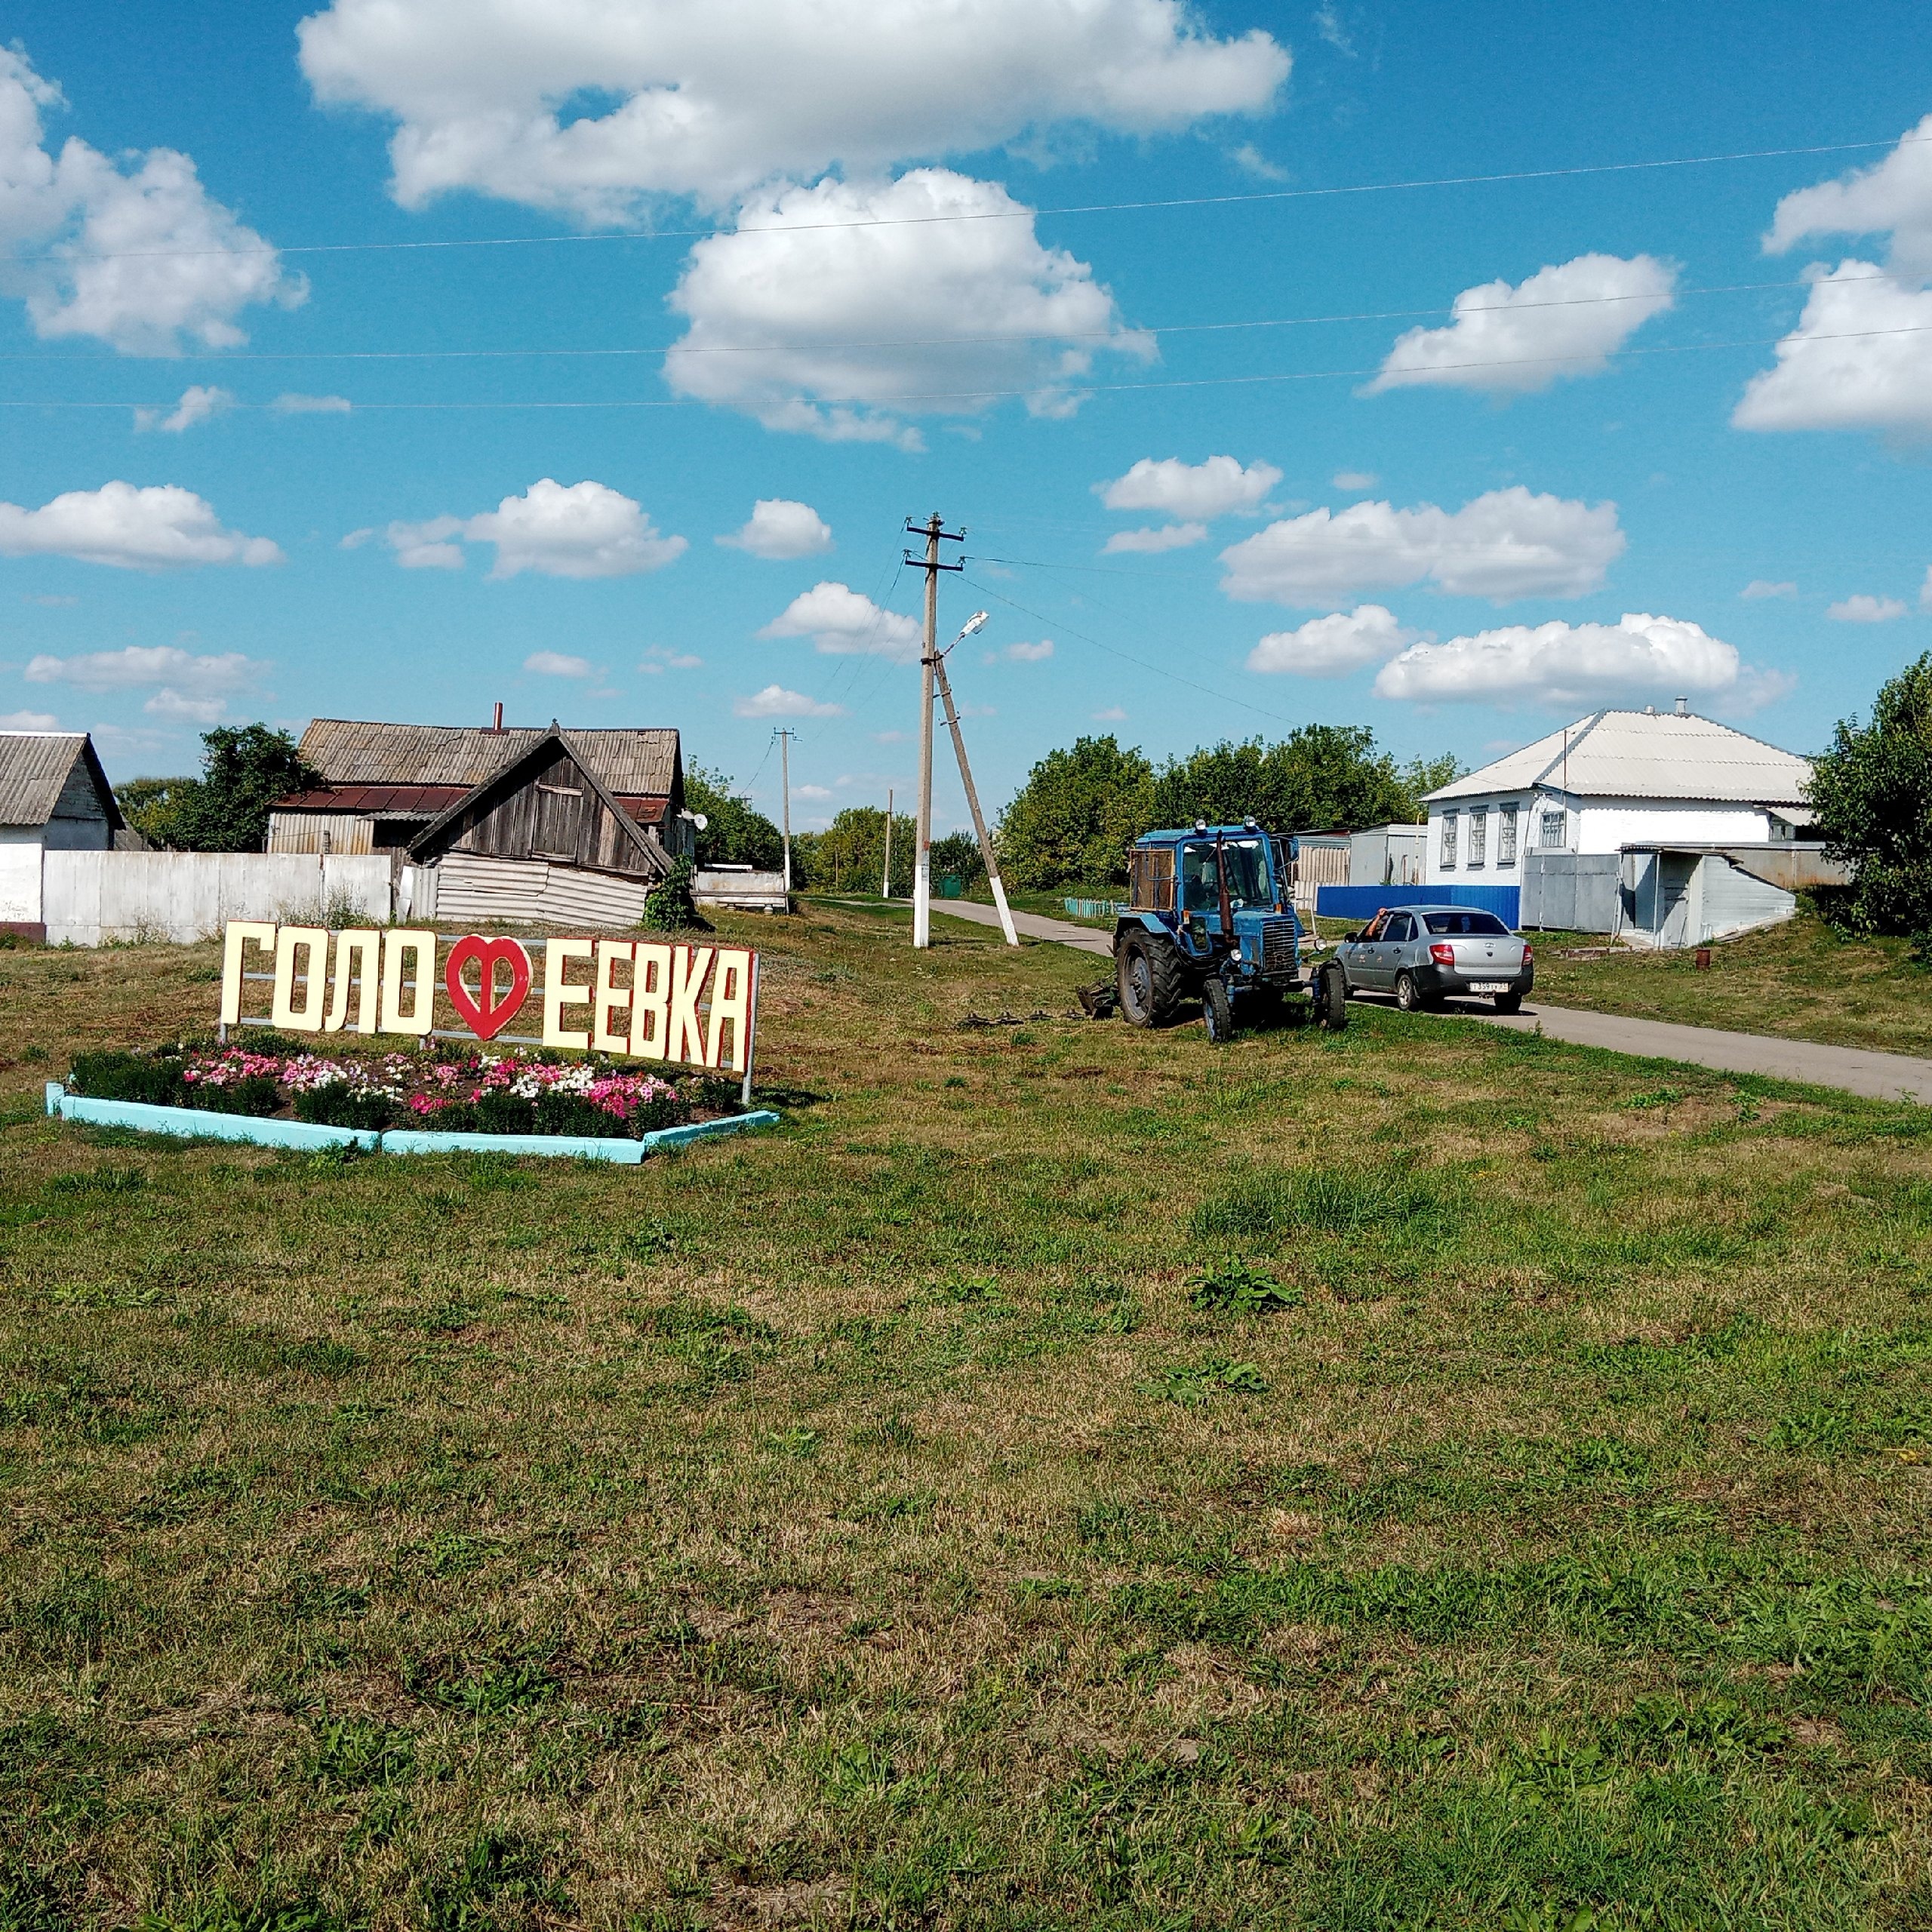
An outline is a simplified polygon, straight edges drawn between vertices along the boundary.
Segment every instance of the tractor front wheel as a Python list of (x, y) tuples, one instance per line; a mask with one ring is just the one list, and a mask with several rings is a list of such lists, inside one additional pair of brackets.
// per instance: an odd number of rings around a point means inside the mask
[(1344, 971), (1339, 964), (1331, 964), (1315, 975), (1314, 1008), (1324, 1029), (1334, 1032), (1343, 1032), (1348, 1026), (1347, 987)]
[(1208, 1041), (1217, 1045), (1227, 1044), (1233, 1037), (1235, 1024), (1232, 999), (1226, 986), (1219, 978), (1209, 978), (1202, 989), (1203, 1017)]
[(1171, 943), (1143, 931), (1127, 934), (1117, 948), (1117, 980), (1120, 1011), (1131, 1024), (1143, 1029), (1163, 1024), (1173, 1017), (1183, 997), (1182, 967)]

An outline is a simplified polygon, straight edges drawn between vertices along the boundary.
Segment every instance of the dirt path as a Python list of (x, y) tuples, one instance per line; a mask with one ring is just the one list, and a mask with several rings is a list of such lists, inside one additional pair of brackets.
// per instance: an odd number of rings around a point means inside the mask
[[(1475, 1001), (1456, 1001), (1442, 1011), (1519, 1030), (1540, 1029), (1549, 1038), (1621, 1053), (1826, 1086), (1875, 1098), (1932, 1103), (1932, 1059), (1604, 1014), (1582, 1009), (1532, 1004), (1516, 1016), (1501, 1017)], [(1104, 931), (1038, 915), (1015, 912), (1015, 928), (1026, 937), (1063, 943), (1091, 954), (1111, 956), (1111, 939)], [(934, 911), (998, 928), (994, 908), (965, 901), (934, 902)]]

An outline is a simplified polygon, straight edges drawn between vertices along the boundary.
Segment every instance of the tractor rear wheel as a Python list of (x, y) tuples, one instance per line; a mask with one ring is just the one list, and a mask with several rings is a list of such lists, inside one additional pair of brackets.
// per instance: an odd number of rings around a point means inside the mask
[(1345, 1029), (1348, 1023), (1347, 989), (1345, 974), (1339, 965), (1330, 965), (1315, 975), (1315, 1009), (1324, 1029), (1337, 1033)]
[(1144, 1028), (1164, 1024), (1173, 1017), (1183, 997), (1183, 974), (1180, 961), (1171, 943), (1143, 931), (1128, 933), (1117, 948), (1117, 980), (1120, 1011), (1132, 1025)]
[(1203, 1017), (1208, 1041), (1216, 1045), (1227, 1044), (1234, 1035), (1234, 1018), (1232, 998), (1226, 986), (1219, 978), (1209, 978), (1202, 989)]

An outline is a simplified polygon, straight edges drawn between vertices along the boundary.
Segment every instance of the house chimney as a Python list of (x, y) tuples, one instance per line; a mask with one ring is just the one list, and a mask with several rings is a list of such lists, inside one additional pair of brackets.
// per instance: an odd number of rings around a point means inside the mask
[(1687, 698), (1680, 695), (1675, 700), (1675, 714), (1681, 717), (1688, 715)]
[(492, 731), (495, 734), (501, 734), (503, 731), (503, 706), (501, 701), (497, 701), (494, 706)]

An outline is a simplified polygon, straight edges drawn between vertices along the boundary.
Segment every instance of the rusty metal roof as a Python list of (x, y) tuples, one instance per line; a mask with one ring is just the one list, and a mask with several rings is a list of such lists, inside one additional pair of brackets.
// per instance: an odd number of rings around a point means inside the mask
[[(466, 792), (544, 740), (552, 728), (453, 728), (321, 718), (312, 721), (300, 740), (301, 753), (334, 786), (454, 786)], [(674, 728), (568, 728), (565, 734), (605, 787), (620, 795), (669, 797), (678, 789), (680, 737)]]
[(111, 826), (118, 829), (125, 823), (87, 734), (0, 731), (0, 826), (42, 827), (50, 820), (78, 761), (86, 763)]

